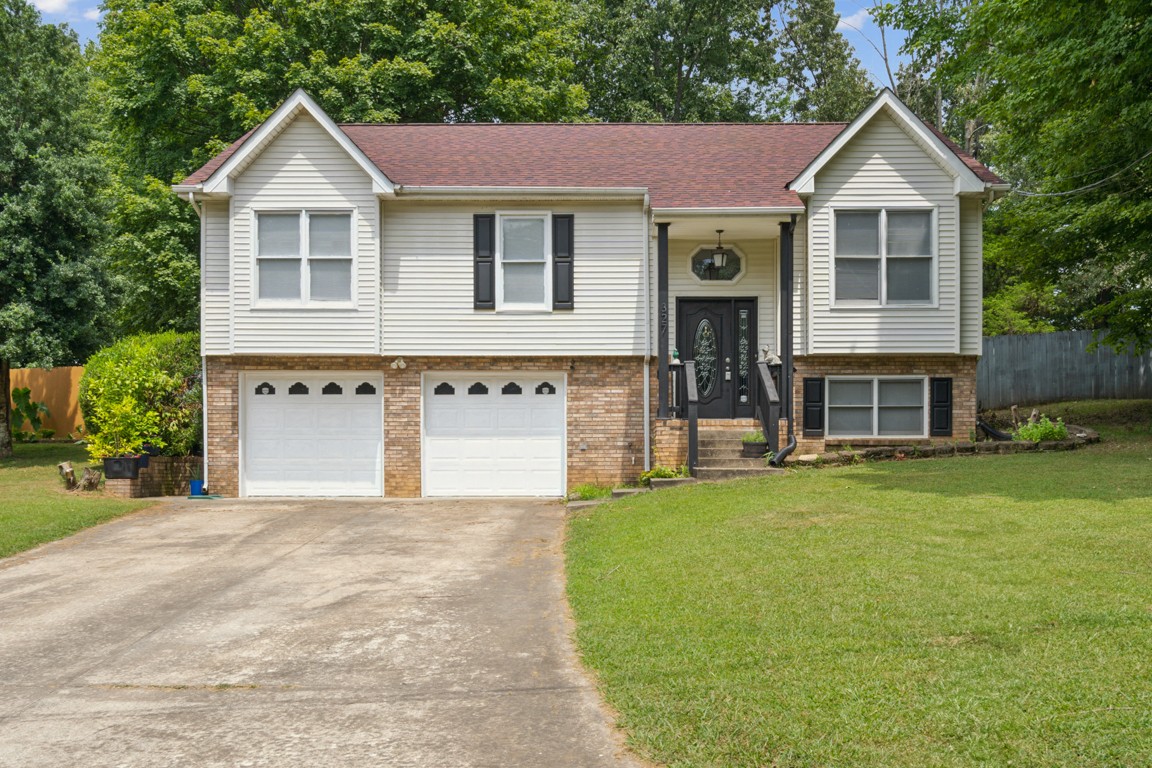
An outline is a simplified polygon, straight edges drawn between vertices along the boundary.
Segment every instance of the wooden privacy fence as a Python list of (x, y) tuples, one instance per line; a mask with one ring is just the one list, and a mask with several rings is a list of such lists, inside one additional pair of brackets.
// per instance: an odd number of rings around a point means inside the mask
[(1152, 398), (1152, 351), (1139, 355), (1132, 353), (1117, 353), (1104, 345), (1088, 351), (1095, 337), (1092, 331), (1067, 331), (1061, 332), (983, 338), (983, 354), (977, 366), (977, 399), (983, 409), (1082, 399), (1107, 399)]
[[(83, 366), (47, 369), (29, 368), (11, 370), (11, 385), (12, 389), (26, 387), (30, 388), (32, 400), (44, 403), (50, 412), (50, 416), (43, 418), (42, 428), (55, 430), (57, 437), (62, 438), (77, 431), (77, 426), (84, 424), (78, 401), (79, 384), (84, 371)], [(24, 430), (30, 429), (25, 422)]]

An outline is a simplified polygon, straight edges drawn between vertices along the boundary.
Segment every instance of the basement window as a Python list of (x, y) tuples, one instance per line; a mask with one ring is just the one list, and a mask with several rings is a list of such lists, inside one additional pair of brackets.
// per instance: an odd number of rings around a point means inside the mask
[(927, 433), (926, 413), (927, 383), (926, 378), (887, 378), (845, 377), (827, 379), (827, 436), (832, 437), (925, 437)]

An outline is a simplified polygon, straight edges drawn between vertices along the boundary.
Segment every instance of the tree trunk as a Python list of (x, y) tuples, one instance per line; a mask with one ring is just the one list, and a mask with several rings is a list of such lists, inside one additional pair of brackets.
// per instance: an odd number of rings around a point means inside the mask
[(12, 443), (10, 394), (11, 390), (10, 373), (10, 362), (5, 359), (0, 359), (0, 459), (11, 457), (13, 452)]

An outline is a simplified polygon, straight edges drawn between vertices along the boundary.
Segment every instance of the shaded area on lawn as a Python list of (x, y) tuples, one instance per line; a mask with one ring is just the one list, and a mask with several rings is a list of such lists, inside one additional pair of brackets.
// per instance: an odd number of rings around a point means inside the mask
[(615, 502), (573, 519), (568, 546), (569, 592), (578, 623), (578, 644), (641, 753), (671, 765), (886, 766), (1048, 765), (1106, 766), (1139, 764), (1152, 750), (1152, 441), (1144, 404), (1071, 407), (1072, 421), (1099, 429), (1111, 442), (1073, 452), (895, 462), (826, 469), (734, 484), (694, 486)]
[(65, 492), (56, 465), (64, 461), (71, 461), (79, 474), (88, 461), (84, 447), (69, 443), (19, 443), (14, 446), (14, 457), (0, 461), (0, 557), (4, 557), (65, 536), (122, 514), (148, 506), (151, 502), (106, 497), (101, 493)]

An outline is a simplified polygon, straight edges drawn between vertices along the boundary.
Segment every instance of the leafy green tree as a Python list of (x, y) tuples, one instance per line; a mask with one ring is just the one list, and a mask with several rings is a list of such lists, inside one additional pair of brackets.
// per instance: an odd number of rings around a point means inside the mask
[(0, 457), (11, 455), (11, 417), (8, 400), (10, 366), (49, 366), (80, 361), (100, 345), (101, 315), (106, 305), (106, 285), (93, 253), (102, 233), (101, 187), (104, 175), (101, 161), (90, 151), (93, 117), (87, 108), (87, 73), (76, 36), (64, 28), (41, 23), (40, 14), (24, 0), (0, 0)]
[(833, 0), (784, 0), (777, 8), (780, 25), (782, 74), (791, 95), (790, 117), (799, 121), (850, 121), (872, 100), (875, 91), (867, 73), (852, 52), (850, 44), (836, 28), (839, 19)]
[(736, 121), (780, 118), (787, 100), (778, 83), (777, 43), (771, 17), (772, 2), (752, 0), (588, 0), (584, 3), (583, 48), (580, 54), (580, 78), (588, 87), (591, 116), (608, 121)]
[(109, 113), (132, 169), (166, 181), (191, 171), (240, 134), (264, 120), (295, 88), (305, 88), (336, 121), (563, 121), (580, 119), (586, 110), (586, 91), (574, 81), (575, 14), (564, 0), (266, 0), (238, 3), (221, 0), (108, 0), (96, 65), (106, 85)]

